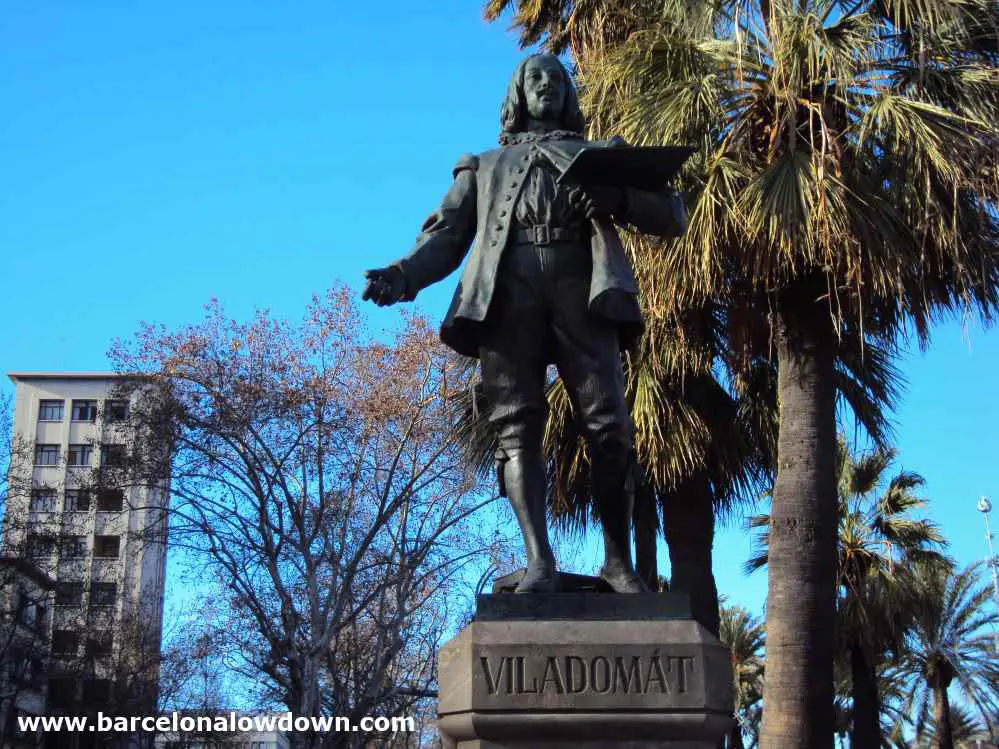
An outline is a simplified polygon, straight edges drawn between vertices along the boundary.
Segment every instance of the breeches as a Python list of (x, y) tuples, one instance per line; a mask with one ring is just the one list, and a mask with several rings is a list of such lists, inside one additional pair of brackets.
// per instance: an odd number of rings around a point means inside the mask
[(575, 417), (587, 440), (592, 459), (597, 463), (625, 461), (632, 451), (633, 429), (626, 404), (617, 326), (614, 322), (592, 314), (588, 307), (592, 256), (588, 243), (560, 242), (548, 245), (512, 244), (505, 249), (480, 346), (480, 361), (485, 392), (491, 406), (490, 421), (497, 434), (500, 459), (511, 449), (538, 450), (548, 410), (545, 392), (547, 365), (554, 363), (568, 393)]

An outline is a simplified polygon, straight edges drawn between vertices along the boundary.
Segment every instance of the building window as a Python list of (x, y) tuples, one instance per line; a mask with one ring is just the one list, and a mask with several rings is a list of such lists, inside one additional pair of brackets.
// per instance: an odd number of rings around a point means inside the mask
[(74, 399), (72, 402), (72, 409), (71, 420), (75, 421), (92, 422), (96, 421), (97, 413), (97, 400), (78, 400)]
[(30, 511), (35, 512), (54, 512), (56, 508), (56, 493), (55, 489), (47, 487), (36, 487), (31, 490), (30, 503)]
[(72, 630), (54, 630), (52, 636), (52, 654), (76, 654), (79, 646), (79, 633)]
[(87, 552), (87, 540), (85, 536), (69, 535), (65, 535), (60, 538), (60, 544), (62, 556), (68, 558), (77, 558), (84, 557)]
[(128, 411), (128, 402), (125, 400), (107, 400), (105, 403), (105, 421), (109, 423), (120, 422), (126, 419)]
[(92, 582), (91, 587), (91, 606), (114, 606), (117, 592), (117, 584), (112, 582)]
[(86, 644), (86, 651), (89, 656), (101, 656), (110, 654), (112, 647), (112, 636), (110, 631), (103, 630), (91, 632), (88, 636)]
[(35, 558), (40, 558), (48, 557), (54, 553), (55, 549), (54, 539), (50, 536), (45, 536), (34, 534), (28, 534), (27, 539), (27, 556)]
[(93, 705), (103, 704), (109, 702), (111, 698), (111, 681), (108, 679), (101, 679), (94, 678), (84, 680), (83, 685), (83, 702)]
[(91, 500), (91, 494), (88, 490), (80, 489), (67, 489), (65, 493), (66, 505), (66, 511), (76, 511), (81, 512), (90, 510)]
[(56, 584), (55, 600), (55, 604), (63, 606), (78, 606), (82, 604), (83, 586), (83, 582), (60, 582)]
[(103, 558), (118, 558), (120, 547), (120, 536), (112, 535), (103, 536), (99, 535), (95, 537), (95, 556)]
[(93, 445), (84, 444), (69, 445), (68, 464), (71, 466), (88, 466), (92, 464)]
[(106, 444), (101, 446), (101, 465), (109, 467), (122, 467), (125, 463), (125, 446), (118, 444)]
[(71, 706), (75, 702), (76, 682), (72, 677), (57, 677), (48, 679), (47, 700), (48, 706), (55, 708), (66, 708)]
[(53, 466), (58, 465), (59, 459), (59, 446), (51, 444), (38, 444), (35, 448), (35, 465), (40, 466)]
[(64, 402), (61, 400), (41, 400), (39, 406), (39, 412), (38, 421), (51, 421), (60, 422), (63, 420), (64, 408)]
[(100, 511), (122, 511), (124, 503), (124, 492), (120, 489), (103, 489), (99, 491), (97, 501), (97, 509)]

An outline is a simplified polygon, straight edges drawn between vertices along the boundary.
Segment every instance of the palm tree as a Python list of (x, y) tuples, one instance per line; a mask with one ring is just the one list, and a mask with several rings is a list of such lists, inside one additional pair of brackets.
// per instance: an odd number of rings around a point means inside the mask
[(944, 309), (977, 308), (986, 318), (997, 305), (996, 149), (998, 120), (994, 46), (981, 28), (997, 19), (992, 0), (920, 2), (916, 0), (721, 0), (707, 5), (668, 0), (657, 21), (586, 65), (585, 91), (600, 132), (616, 131), (635, 144), (692, 143), (700, 148), (686, 175), (692, 207), (687, 235), (654, 253), (640, 274), (654, 277), (666, 307), (692, 308), (748, 287), (764, 298), (778, 366), (780, 420), (767, 609), (769, 650), (762, 746), (788, 749), (829, 747), (832, 742), (832, 652), (836, 569), (835, 358), (845, 335), (874, 335), (891, 342), (909, 324), (924, 341), (934, 316)]
[[(639, 275), (647, 331), (640, 352), (627, 362), (628, 397), (636, 427), (638, 455), (648, 480), (636, 497), (635, 520), (636, 567), (652, 588), (657, 577), (656, 544), (660, 525), (668, 541), (673, 589), (689, 594), (694, 617), (715, 635), (718, 631), (718, 602), (711, 557), (716, 513), (729, 514), (747, 497), (757, 496), (762, 485), (773, 480), (777, 426), (776, 368), (770, 350), (770, 330), (764, 323), (766, 298), (747, 287), (728, 296), (724, 305), (713, 303), (667, 313), (656, 273)], [(550, 50), (561, 51), (570, 37), (589, 40), (572, 45), (577, 60), (605, 49), (624, 27), (599, 26), (594, 19), (628, 16), (630, 27), (650, 19), (652, 6), (635, 3), (516, 3), (516, 20), (526, 44), (544, 40)], [(588, 518), (588, 462), (584, 446), (571, 418), (568, 397), (557, 379), (549, 389), (550, 420), (545, 439), (553, 481), (549, 502), (553, 516), (572, 530), (585, 528)], [(885, 351), (852, 337), (839, 348), (834, 381), (840, 396), (876, 443), (885, 443), (887, 426), (882, 414), (898, 395), (898, 378)], [(484, 468), (490, 464), (488, 435), (473, 435), (466, 424), (460, 427), (473, 447), (474, 461)], [(724, 360), (732, 376), (726, 384), (718, 380), (715, 364)], [(487, 17), (493, 17), (513, 3), (506, 0), (487, 6)], [(565, 18), (577, 25), (573, 30), (560, 29), (554, 19)], [(650, 246), (635, 243), (632, 251), (647, 254)], [(598, 25), (606, 36), (598, 44)], [(464, 403), (466, 419), (472, 413)]]
[[(636, 143), (693, 142), (702, 148), (687, 177), (693, 204), (690, 232), (647, 265), (669, 306), (691, 309), (748, 287), (764, 298), (779, 366), (781, 417), (768, 614), (772, 652), (764, 746), (821, 747), (831, 744), (833, 615), (835, 604), (835, 353), (845, 334), (873, 332), (891, 341), (908, 322), (924, 340), (934, 315), (940, 310), (977, 307), (986, 317), (996, 306), (996, 172), (995, 7), (991, 0), (849, 0), (722, 0), (705, 6), (670, 0), (651, 24), (643, 13), (625, 28), (644, 28), (616, 47), (588, 41), (621, 38), (617, 26), (597, 23), (600, 11), (622, 7), (621, 2), (518, 1), (516, 24), (554, 46), (578, 29), (580, 42), (573, 50), (604, 124)], [(512, 3), (497, 0), (494, 15)]]
[[(993, 746), (990, 739), (989, 733), (978, 718), (966, 707), (959, 705), (955, 705), (950, 708), (950, 723), (954, 749), (977, 749), (987, 743)], [(936, 749), (940, 744), (942, 738), (937, 726), (931, 721), (927, 729), (923, 740), (915, 749)]]
[(908, 696), (904, 677), (896, 662), (889, 659), (879, 665), (877, 677), (877, 692), (881, 702), (880, 726), (881, 746), (885, 749), (909, 749), (905, 744), (906, 729), (909, 723)]
[(524, 48), (540, 43), (550, 52), (560, 54), (568, 50), (577, 64), (584, 65), (587, 58), (625, 40), (635, 29), (642, 28), (655, 13), (658, 7), (654, 1), (641, 0), (486, 0), (483, 13), (487, 21), (497, 21), (508, 9), (514, 13), (513, 25), (520, 29), (520, 46)]
[[(852, 749), (879, 749), (882, 742), (881, 714), (884, 706), (879, 690), (879, 675), (885, 654), (891, 651), (897, 656), (903, 651), (904, 637), (914, 618), (919, 598), (918, 586), (908, 572), (915, 563), (946, 565), (947, 561), (938, 550), (946, 544), (936, 525), (926, 519), (915, 519), (911, 515), (926, 504), (914, 493), (925, 481), (916, 473), (901, 471), (887, 481), (887, 473), (896, 455), (893, 449), (879, 448), (859, 456), (852, 455), (841, 438), (838, 451), (838, 582), (837, 652), (843, 655), (850, 675), (850, 727)], [(760, 515), (750, 520), (750, 526), (765, 529), (759, 538), (759, 550), (747, 564), (749, 572), (768, 564), (770, 516)]]
[(992, 731), (996, 731), (995, 717), (999, 712), (999, 664), (991, 628), (999, 624), (999, 612), (990, 606), (990, 589), (978, 583), (979, 564), (975, 564), (957, 572), (936, 565), (921, 563), (914, 566), (914, 575), (922, 595), (914, 627), (908, 639), (907, 655), (900, 663), (912, 689), (912, 705), (917, 741), (930, 732), (930, 711), (932, 707), (932, 725), (938, 749), (955, 749), (956, 722), (950, 700), (950, 690), (954, 689)]
[(911, 624), (918, 599), (918, 590), (908, 573), (910, 564), (919, 561), (929, 564), (945, 565), (946, 561), (939, 551), (946, 543), (936, 526), (928, 520), (910, 518), (925, 503), (913, 492), (925, 483), (917, 473), (901, 472), (894, 476), (880, 496), (874, 496), (895, 456), (894, 450), (875, 450), (855, 461), (846, 450), (841, 449), (840, 483), (841, 509), (839, 528), (839, 561), (841, 596), (839, 604), (838, 632), (842, 645), (838, 650), (849, 654), (852, 679), (852, 723), (851, 746), (857, 749), (876, 749), (880, 746), (882, 701), (878, 691), (878, 670), (885, 651), (902, 652), (905, 632)]
[(762, 622), (750, 612), (742, 607), (726, 605), (723, 600), (721, 607), (720, 641), (731, 650), (736, 724), (729, 735), (728, 749), (745, 749), (744, 734), (751, 735), (754, 746), (759, 729), (764, 671), (765, 630)]

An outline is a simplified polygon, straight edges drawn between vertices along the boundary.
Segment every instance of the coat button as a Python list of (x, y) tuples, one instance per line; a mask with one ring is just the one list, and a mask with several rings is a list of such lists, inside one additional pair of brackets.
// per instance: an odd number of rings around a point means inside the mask
[(517, 173), (522, 173), (524, 172), (524, 168), (523, 167), (519, 167), (516, 169)]
[(502, 210), (498, 213), (501, 218), (506, 216), (507, 215), (507, 211), (506, 210)]
[(512, 199), (512, 195), (508, 194), (504, 196), (504, 200), (507, 201), (511, 201)]
[(518, 186), (518, 182), (517, 181), (513, 181), (512, 183), (511, 181), (511, 187), (516, 187)]

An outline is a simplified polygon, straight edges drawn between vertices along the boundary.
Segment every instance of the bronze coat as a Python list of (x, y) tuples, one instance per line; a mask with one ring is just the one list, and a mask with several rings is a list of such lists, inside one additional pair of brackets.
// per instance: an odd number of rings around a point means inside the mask
[[(420, 290), (442, 279), (457, 269), (471, 247), (471, 252), (439, 334), (442, 341), (462, 355), (478, 357), (480, 329), (487, 316), (502, 257), (513, 222), (514, 210), (532, 159), (540, 151), (561, 171), (583, 146), (609, 146), (624, 145), (620, 138), (605, 142), (589, 142), (581, 138), (528, 141), (460, 158), (454, 170), (454, 182), (437, 209), (426, 221), (411, 253), (396, 263), (403, 271), (407, 282), (406, 301), (412, 301)], [(613, 224), (592, 219), (590, 229), (592, 268), (589, 305), (592, 312), (618, 323), (622, 350), (634, 345), (643, 330), (636, 280)], [(618, 219), (645, 233), (667, 236), (683, 233), (685, 220), (679, 200), (671, 191), (649, 192), (628, 188), (626, 209)]]

